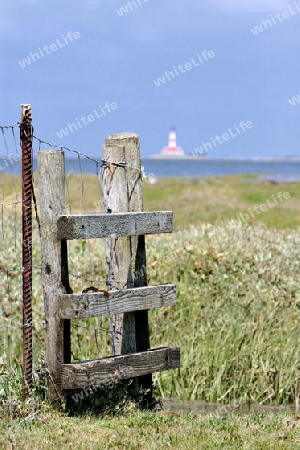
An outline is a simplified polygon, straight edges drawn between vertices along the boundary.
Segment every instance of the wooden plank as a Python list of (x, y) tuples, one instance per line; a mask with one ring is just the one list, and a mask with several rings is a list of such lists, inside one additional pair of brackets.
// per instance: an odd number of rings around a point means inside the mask
[(141, 310), (148, 310), (152, 308), (158, 308), (164, 306), (174, 306), (176, 303), (176, 285), (161, 285), (159, 286), (153, 286), (131, 289), (127, 289), (120, 291), (108, 291), (109, 298), (102, 292), (79, 294), (65, 294), (60, 297), (60, 306), (59, 317), (67, 319), (86, 318), (130, 312)]
[(59, 295), (72, 292), (68, 279), (67, 248), (67, 241), (57, 239), (57, 216), (65, 213), (65, 183), (64, 152), (55, 150), (56, 151), (38, 151), (38, 170), (40, 202), (41, 241), (42, 263), (42, 277), (45, 311), (46, 333), (46, 346), (45, 365), (50, 374), (48, 388), (49, 400), (53, 405), (58, 396), (57, 389), (62, 364), (71, 362), (70, 347), (70, 321), (59, 318)]
[(63, 365), (61, 379), (61, 389), (78, 389), (101, 384), (113, 380), (117, 378), (121, 380), (139, 376), (143, 376), (150, 373), (163, 371), (173, 369), (180, 368), (180, 348), (160, 348), (143, 352), (101, 359), (92, 361)]
[(112, 235), (116, 237), (125, 236), (133, 236), (151, 234), (172, 233), (172, 224), (173, 212), (136, 212), (134, 213), (102, 214), (82, 215), (71, 215), (59, 216), (57, 224), (59, 239), (88, 239), (108, 237)]

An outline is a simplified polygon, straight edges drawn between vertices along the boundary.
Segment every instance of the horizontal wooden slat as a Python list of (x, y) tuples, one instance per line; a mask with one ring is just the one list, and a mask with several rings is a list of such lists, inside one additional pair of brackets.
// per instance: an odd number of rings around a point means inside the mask
[(172, 233), (172, 228), (173, 212), (140, 212), (138, 213), (94, 214), (90, 215), (66, 215), (58, 217), (57, 226), (58, 239), (81, 239), (104, 238), (112, 235), (119, 236), (128, 236), (167, 233)]
[(114, 380), (117, 378), (120, 380), (145, 375), (149, 373), (158, 372), (171, 369), (180, 368), (180, 348), (160, 348), (143, 352), (113, 357), (105, 358), (97, 360), (71, 364), (65, 364), (62, 366), (61, 379), (61, 389), (78, 389), (103, 384)]
[(152, 286), (112, 291), (108, 291), (109, 298), (104, 293), (100, 292), (93, 293), (69, 294), (62, 295), (59, 302), (60, 306), (59, 311), (60, 318), (69, 319), (95, 317), (105, 315), (111, 315), (126, 312), (144, 310), (148, 310), (152, 308), (158, 308), (162, 306), (174, 306), (176, 303), (176, 285), (160, 285), (158, 286)]

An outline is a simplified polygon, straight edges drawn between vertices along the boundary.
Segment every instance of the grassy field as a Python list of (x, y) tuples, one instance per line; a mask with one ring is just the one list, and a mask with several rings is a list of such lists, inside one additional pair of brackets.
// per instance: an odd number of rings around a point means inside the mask
[[(147, 275), (149, 284), (177, 283), (177, 307), (150, 311), (151, 347), (172, 345), (181, 347), (181, 369), (155, 375), (156, 395), (213, 402), (242, 404), (251, 403), (284, 405), (296, 402), (300, 394), (300, 348), (299, 325), (300, 290), (300, 201), (300, 184), (261, 184), (255, 175), (209, 178), (196, 180), (178, 179), (161, 180), (157, 185), (144, 184), (144, 210), (174, 210), (174, 233), (170, 235), (147, 236)], [(291, 415), (283, 417), (262, 415), (217, 417), (180, 416), (165, 413), (130, 413), (128, 417), (75, 419), (62, 414), (58, 416), (41, 406), (41, 415), (36, 424), (27, 424), (12, 430), (13, 445), (9, 432), (4, 435), (8, 449), (15, 445), (26, 448), (50, 448), (54, 428), (58, 430), (57, 445), (67, 446), (66, 441), (77, 448), (225, 448), (298, 448), (299, 428), (297, 418)], [(7, 205), (2, 210), (2, 225), (3, 245), (0, 262), (2, 270), (15, 269), (4, 278), (0, 288), (0, 326), (21, 323), (20, 277), (19, 271), (21, 246), (13, 231), (21, 229), (19, 206)], [(19, 397), (20, 387), (21, 330), (17, 328), (4, 329), (0, 336), (0, 403), (3, 407), (2, 425), (5, 430), (9, 403), (15, 421), (29, 413), (30, 404), (25, 409)], [(79, 277), (101, 280), (95, 286), (105, 288), (105, 271), (103, 245), (102, 241), (74, 242), (70, 243), (70, 282), (75, 293), (90, 285)], [(72, 344), (73, 360), (92, 359), (110, 354), (109, 332), (94, 329), (109, 329), (108, 318), (72, 322)], [(101, 210), (101, 195), (95, 176), (85, 176), (83, 186), (77, 175), (69, 174), (66, 204), (71, 212), (95, 212)], [(42, 369), (44, 332), (42, 295), (39, 270), (34, 268), (34, 361), (37, 372), (37, 395), (43, 391)], [(3, 201), (15, 202), (15, 184), (2, 176)], [(39, 238), (35, 224), (33, 261), (37, 268), (40, 264)], [(264, 204), (274, 205), (274, 198), (278, 203), (257, 214), (254, 208)], [(279, 201), (278, 193), (289, 193), (289, 199)], [(32, 447), (25, 444), (31, 432)], [(75, 424), (77, 433), (74, 437), (70, 430)], [(149, 438), (155, 435), (154, 444)]]
[(300, 423), (296, 416), (287, 415), (253, 413), (247, 417), (236, 414), (216, 417), (210, 415), (204, 416), (189, 413), (179, 414), (163, 411), (159, 413), (143, 412), (133, 412), (116, 418), (91, 416), (81, 417), (67, 417), (62, 413), (55, 413), (44, 408), (40, 413), (36, 422), (32, 423), (24, 423), (8, 430), (0, 425), (0, 447), (4, 449), (40, 450), (73, 448), (78, 449), (99, 449), (158, 450), (169, 448), (189, 450), (193, 449), (210, 450), (220, 449), (283, 450), (294, 450), (300, 448)]
[[(154, 185), (144, 182), (144, 211), (163, 210), (170, 210), (174, 212), (174, 229), (201, 222), (215, 223), (222, 220), (235, 219), (242, 213), (248, 213), (252, 223), (262, 222), (271, 228), (282, 229), (300, 227), (300, 205), (299, 201), (300, 189), (300, 183), (286, 183), (274, 184), (266, 182), (260, 182), (257, 175), (236, 175), (224, 177), (204, 177), (196, 179), (178, 178), (160, 179), (158, 184)], [(83, 211), (83, 205), (86, 212), (98, 211), (102, 209), (101, 193), (95, 175), (85, 175), (84, 180), (78, 175), (71, 172), (67, 178), (66, 202), (74, 213)], [(5, 201), (13, 201), (17, 198), (15, 194), (16, 186), (20, 193), (21, 185), (20, 179), (12, 180), (2, 173), (0, 183)], [(287, 192), (291, 195), (289, 200), (279, 201), (277, 206), (269, 208), (264, 212), (259, 214), (254, 213), (254, 219), (248, 210), (267, 202), (274, 204), (273, 198), (280, 192)], [(37, 176), (35, 180), (37, 185)]]
[[(299, 201), (300, 183), (290, 184), (285, 183), (273, 184), (258, 181), (257, 175), (248, 176), (210, 177), (204, 177), (200, 179), (161, 179), (158, 185), (145, 185), (144, 193), (145, 203), (145, 210), (172, 210), (174, 214), (174, 222), (175, 228), (184, 227), (188, 224), (197, 224), (201, 222), (215, 223), (220, 221), (238, 218), (240, 213), (248, 213), (251, 224), (261, 222), (272, 228), (282, 229), (289, 228), (296, 228), (300, 226), (300, 205)], [(268, 199), (270, 204), (274, 203), (273, 199), (280, 192), (286, 192), (290, 193), (290, 199), (282, 202), (278, 201), (278, 206), (269, 208), (264, 212), (259, 214), (253, 213), (254, 219), (251, 215), (248, 208), (252, 210), (256, 206), (265, 204)]]

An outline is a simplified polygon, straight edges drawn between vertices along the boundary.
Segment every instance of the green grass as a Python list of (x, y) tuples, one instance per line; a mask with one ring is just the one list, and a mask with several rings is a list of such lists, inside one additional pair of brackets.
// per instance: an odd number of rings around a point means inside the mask
[(183, 178), (165, 179), (159, 180), (159, 184), (155, 185), (145, 184), (144, 190), (145, 210), (170, 210), (174, 212), (174, 222), (175, 228), (184, 227), (188, 224), (196, 224), (200, 221), (204, 222), (215, 223), (221, 220), (227, 220), (236, 219), (240, 213), (249, 213), (248, 207), (259, 206), (267, 201), (272, 202), (279, 192), (286, 192), (290, 193), (290, 199), (283, 202), (272, 208), (251, 218), (251, 223), (264, 222), (268, 227), (277, 229), (294, 228), (300, 227), (300, 206), (298, 200), (300, 193), (300, 183), (291, 183), (269, 184), (256, 180), (255, 176), (236, 176), (223, 177), (204, 177), (196, 180)]
[[(300, 227), (300, 205), (298, 200), (300, 195), (300, 183), (288, 183), (272, 184), (259, 181), (258, 175), (236, 175), (232, 176), (212, 177), (202, 177), (197, 179), (177, 178), (160, 179), (157, 185), (144, 184), (144, 211), (165, 210), (170, 210), (174, 212), (174, 229), (201, 222), (215, 223), (221, 220), (227, 220), (236, 219), (240, 213), (249, 213), (248, 208), (253, 208), (272, 200), (280, 192), (286, 192), (290, 193), (290, 199), (283, 202), (272, 208), (251, 218), (251, 223), (263, 222), (270, 228), (283, 229)], [(95, 175), (85, 175), (82, 180), (78, 174), (70, 173), (67, 178), (66, 202), (69, 210), (75, 213), (83, 211), (83, 205), (86, 212), (102, 211), (102, 203), (100, 189)], [(20, 191), (21, 182), (18, 178), (13, 179), (1, 173), (0, 185), (3, 192), (3, 198), (6, 202), (15, 200), (15, 184)], [(37, 177), (35, 173), (35, 180), (37, 186)]]
[(292, 402), (299, 393), (299, 357), (300, 341), (296, 334), (299, 325), (300, 283), (299, 265), (300, 255), (298, 232), (287, 231), (276, 232), (263, 226), (246, 226), (232, 221), (220, 226), (204, 224), (167, 236), (149, 237), (148, 259), (152, 268), (148, 275), (153, 277), (152, 283), (176, 281), (178, 300), (176, 308), (151, 311), (152, 335), (156, 345), (160, 342), (178, 345), (182, 350), (180, 371), (162, 373), (157, 379), (161, 392), (168, 395), (172, 385), (171, 395), (190, 400), (223, 401), (229, 402), (235, 400), (282, 404)]
[[(293, 402), (299, 393), (299, 360), (300, 338), (298, 334), (300, 297), (300, 235), (297, 230), (274, 231), (263, 226), (252, 226), (232, 221), (220, 225), (202, 224), (166, 235), (147, 236), (148, 282), (152, 285), (176, 282), (178, 302), (176, 308), (163, 308), (150, 310), (151, 346), (173, 345), (181, 347), (181, 369), (154, 375), (160, 395), (176, 396), (186, 400), (235, 401), (284, 404)], [(92, 359), (110, 354), (110, 336), (108, 331), (94, 331), (94, 327), (109, 330), (108, 317), (85, 320), (72, 320), (72, 346), (73, 360)], [(70, 244), (70, 272), (84, 278), (105, 279), (104, 254), (101, 241), (92, 241), (86, 245), (80, 245), (75, 241)], [(14, 271), (9, 276), (10, 291), (8, 296), (6, 283), (0, 286), (2, 301), (0, 316), (2, 324), (9, 324), (12, 318), (15, 327), (21, 324), (21, 305), (19, 280)], [(37, 366), (41, 364), (39, 356), (43, 349), (41, 342), (44, 338), (42, 296), (39, 271), (34, 269), (33, 309), (34, 313), (34, 345)], [(1, 348), (5, 351), (9, 343), (14, 367), (19, 368), (18, 360), (21, 356), (21, 334), (18, 328), (9, 328), (1, 333)], [(89, 283), (70, 276), (73, 292), (81, 292)], [(1, 263), (17, 268), (16, 253)], [(35, 245), (34, 260), (37, 267), (39, 258), (39, 247)], [(3, 356), (3, 364), (9, 365), (7, 357)], [(90, 258), (98, 263), (90, 267)]]
[[(175, 308), (162, 308), (150, 311), (151, 347), (172, 345), (181, 347), (181, 369), (155, 374), (156, 396), (224, 403), (253, 403), (282, 405), (294, 403), (300, 396), (300, 338), (299, 334), (300, 280), (300, 210), (297, 200), (300, 193), (300, 183), (278, 185), (258, 183), (255, 177), (234, 176), (193, 180), (177, 179), (163, 180), (157, 185), (144, 185), (144, 210), (174, 210), (174, 233), (169, 235), (146, 236), (148, 284), (176, 283), (177, 287), (177, 304)], [(62, 447), (69, 442), (77, 448), (185, 448), (297, 448), (299, 437), (298, 422), (289, 416), (292, 426), (287, 427), (283, 418), (257, 415), (220, 418), (196, 417), (192, 427), (188, 425), (186, 416), (179, 417), (166, 414), (131, 413), (130, 417), (76, 419), (48, 411), (39, 399), (44, 392), (43, 359), (45, 334), (42, 322), (44, 317), (40, 275), (40, 246), (36, 222), (34, 222), (33, 278), (34, 350), (34, 365), (36, 372), (35, 403), (41, 418), (36, 424), (29, 422), (13, 430), (12, 437), (21, 448), (50, 448), (55, 426), (58, 431), (56, 443)], [(30, 405), (24, 406), (20, 394), (22, 361), (21, 306), (20, 284), (21, 226), (19, 205), (2, 206), (0, 266), (2, 278), (0, 286), (0, 402), (1, 406), (0, 423), (5, 431), (10, 406), (14, 424), (27, 415)], [(72, 343), (73, 361), (110, 355), (110, 333), (93, 328), (109, 329), (108, 317), (82, 321), (72, 321)], [(103, 241), (69, 242), (69, 271), (84, 278), (102, 280), (96, 286), (105, 288), (105, 264)], [(72, 212), (101, 210), (101, 197), (95, 176), (85, 176), (83, 196), (80, 177), (69, 175), (67, 203)], [(236, 220), (239, 214), (272, 199), (279, 192), (289, 192), (291, 198), (244, 222)], [(12, 202), (16, 201), (13, 181), (2, 174), (3, 201)], [(71, 275), (70, 282), (74, 292), (80, 292), (90, 283)], [(12, 448), (8, 431), (2, 443)], [(154, 436), (157, 447), (149, 439)], [(76, 435), (69, 430), (76, 427)], [(201, 440), (203, 447), (195, 446)]]
[(211, 450), (218, 449), (251, 449), (260, 450), (274, 449), (278, 450), (289, 449), (294, 450), (300, 447), (300, 426), (296, 416), (288, 415), (254, 413), (248, 416), (236, 414), (225, 416), (214, 416), (210, 414), (205, 416), (190, 413), (180, 414), (164, 412), (157, 413), (145, 412), (133, 412), (116, 418), (91, 416), (81, 417), (68, 417), (64, 414), (51, 411), (43, 408), (35, 421), (27, 421), (9, 430), (0, 424), (0, 446), (4, 449), (21, 448), (25, 450), (40, 450), (52, 448), (63, 449), (67, 448), (84, 449), (96, 449), (161, 450), (166, 448)]

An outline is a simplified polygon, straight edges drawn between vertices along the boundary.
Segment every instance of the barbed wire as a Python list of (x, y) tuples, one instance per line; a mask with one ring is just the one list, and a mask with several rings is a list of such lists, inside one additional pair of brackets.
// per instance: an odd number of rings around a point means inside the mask
[(0, 125), (0, 129), (12, 129), (16, 127), (18, 125), (20, 125), (20, 122), (17, 122), (12, 125)]
[(24, 201), (20, 200), (12, 202), (0, 202), (0, 206), (13, 205), (26, 203)]
[[(138, 172), (142, 172), (142, 170), (127, 165), (126, 162), (112, 162), (102, 159), (96, 159), (78, 150), (74, 150), (70, 148), (60, 144), (54, 144), (46, 141), (40, 138), (33, 134), (32, 136), (33, 140), (36, 140), (39, 144), (39, 151), (42, 143), (50, 147), (68, 151), (68, 152), (76, 154), (79, 157), (83, 157), (94, 162), (98, 166), (104, 167), (108, 167), (112, 165), (118, 167), (123, 167), (123, 168), (127, 167)], [(14, 128), (21, 125), (20, 121), (12, 125), (0, 126), (2, 133), (4, 133), (4, 129), (11, 129), (13, 134), (15, 143), (16, 143), (16, 140), (14, 132)], [(16, 147), (17, 150), (17, 144)]]
[[(82, 156), (83, 157), (89, 160), (94, 162), (96, 165), (100, 165), (104, 167), (108, 167), (111, 165), (119, 167), (123, 167), (123, 168), (127, 166), (125, 162), (110, 162), (106, 160), (102, 159), (96, 159), (79, 151), (71, 149), (65, 146), (57, 144), (52, 144), (41, 139), (33, 135), (33, 139), (34, 139), (39, 142), (39, 147), (40, 149), (40, 144), (44, 144), (54, 148), (58, 148), (62, 150), (66, 150), (71, 153), (77, 154), (78, 157)], [(139, 169), (136, 169), (132, 168), (132, 169), (137, 170)]]

